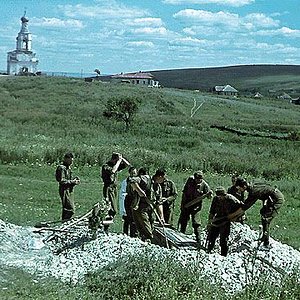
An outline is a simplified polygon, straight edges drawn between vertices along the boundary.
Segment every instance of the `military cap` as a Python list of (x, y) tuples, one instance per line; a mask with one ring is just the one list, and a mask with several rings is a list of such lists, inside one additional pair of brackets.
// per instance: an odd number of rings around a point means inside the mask
[(224, 187), (220, 186), (221, 187), (217, 187), (215, 191), (215, 192), (217, 196), (226, 195), (226, 189)]
[(200, 169), (198, 172), (197, 170), (194, 174), (194, 177), (197, 178), (203, 178), (203, 173)]
[(239, 187), (247, 186), (247, 182), (244, 178), (240, 177), (239, 177), (236, 179), (235, 186), (241, 186)]
[(166, 174), (166, 170), (162, 168), (158, 169), (157, 168), (155, 175), (153, 175), (158, 177), (161, 176), (165, 176)]
[(116, 152), (113, 152), (112, 155), (111, 159), (119, 159), (120, 154)]
[(65, 154), (64, 157), (65, 158), (74, 158), (74, 154), (71, 152), (69, 152)]

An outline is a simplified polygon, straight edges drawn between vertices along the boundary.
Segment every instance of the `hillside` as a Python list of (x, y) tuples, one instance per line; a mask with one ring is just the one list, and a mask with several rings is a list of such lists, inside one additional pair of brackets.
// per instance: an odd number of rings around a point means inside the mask
[[(36, 220), (55, 220), (60, 209), (60, 203), (57, 199), (57, 183), (54, 177), (55, 167), (66, 151), (74, 151), (76, 172), (83, 182), (75, 192), (80, 206), (78, 214), (88, 210), (100, 198), (101, 186), (99, 174), (100, 167), (110, 156), (113, 150), (120, 152), (136, 167), (147, 166), (152, 175), (157, 167), (165, 167), (181, 192), (186, 179), (196, 170), (202, 169), (212, 189), (222, 185), (227, 187), (230, 183), (230, 175), (236, 171), (250, 179), (259, 178), (270, 181), (281, 189), (288, 200), (286, 206), (281, 212), (281, 217), (274, 222), (286, 224), (276, 228), (275, 237), (299, 248), (298, 227), (299, 216), (297, 212), (299, 193), (299, 157), (300, 107), (283, 100), (242, 98), (235, 99), (205, 93), (168, 88), (158, 89), (145, 88), (131, 85), (123, 85), (95, 82), (85, 82), (81, 79), (45, 77), (12, 77), (0, 79), (1, 124), (0, 129), (0, 169), (2, 186), (0, 219), (17, 224), (31, 224)], [(125, 97), (137, 97), (141, 102), (130, 131), (125, 131), (123, 123), (105, 119), (102, 114), (108, 100)], [(259, 205), (248, 213), (252, 224), (259, 224)], [(196, 107), (201, 106), (191, 118), (191, 111), (196, 101)], [(238, 132), (221, 131), (222, 126), (237, 130)], [(177, 215), (180, 208), (178, 199), (176, 210)], [(123, 172), (122, 177), (126, 176), (128, 172)], [(288, 236), (285, 228), (289, 228)]]
[[(275, 299), (299, 299), (299, 276), (291, 276), (294, 263), (299, 265), (299, 184), (300, 106), (282, 100), (269, 98), (257, 99), (242, 97), (236, 98), (219, 96), (207, 93), (169, 88), (159, 89), (99, 82), (86, 82), (82, 79), (45, 77), (0, 77), (0, 168), (1, 190), (0, 213), (0, 266), (3, 271), (0, 275), (0, 299), (44, 299), (46, 294), (48, 300), (65, 299), (132, 299), (134, 294), (141, 299), (260, 299), (263, 295)], [(87, 227), (79, 226), (80, 234), (71, 239), (59, 239), (45, 245), (45, 236), (33, 232), (33, 226), (41, 221), (54, 221), (61, 218), (61, 203), (58, 193), (58, 184), (54, 176), (56, 167), (66, 151), (74, 152), (73, 176), (80, 176), (81, 183), (75, 190), (76, 217), (83, 215), (93, 207), (95, 203), (103, 201), (103, 185), (100, 175), (101, 166), (108, 160), (113, 151), (118, 151), (137, 168), (147, 166), (152, 176), (158, 167), (166, 168), (170, 179), (176, 184), (178, 196), (175, 202), (174, 223), (178, 221), (181, 199), (181, 192), (188, 177), (201, 168), (204, 172), (205, 179), (213, 190), (220, 186), (228, 187), (231, 183), (231, 173), (237, 172), (249, 180), (265, 180), (282, 191), (286, 200), (272, 224), (270, 232), (272, 247), (269, 252), (257, 248), (258, 229), (261, 222), (259, 211), (262, 205), (259, 201), (247, 211), (247, 226), (234, 226), (229, 240), (231, 253), (225, 258), (220, 256), (218, 246), (210, 256), (202, 251), (189, 252), (163, 249), (120, 234), (123, 227), (122, 217), (118, 214), (110, 228), (109, 233), (87, 243)], [(139, 99), (139, 107), (130, 129), (126, 131), (123, 123), (103, 118), (103, 112), (109, 100), (124, 98)], [(211, 200), (204, 200), (201, 214), (202, 230), (206, 227)], [(225, 286), (237, 291), (237, 295), (225, 295)], [(128, 170), (119, 173), (119, 182), (127, 176)], [(191, 235), (193, 231), (190, 223), (186, 232)], [(233, 131), (223, 131), (218, 128), (229, 128)]]
[(291, 95), (298, 96), (300, 95), (300, 65), (242, 65), (238, 66), (219, 67), (207, 68), (176, 69), (170, 70), (150, 71), (160, 81), (163, 86), (184, 89), (208, 91), (213, 87), (217, 85), (222, 85), (229, 84), (235, 87), (241, 92), (245, 94), (251, 92), (259, 91), (266, 94), (270, 90), (278, 94), (283, 91), (289, 92)]
[[(211, 171), (228, 173), (236, 170), (256, 176), (261, 175), (271, 178), (278, 178), (289, 175), (294, 176), (296, 170), (293, 161), (297, 156), (296, 143), (291, 140), (298, 140), (299, 128), (299, 107), (282, 100), (264, 100), (263, 104), (260, 100), (242, 98), (238, 100), (206, 94), (170, 89), (152, 89), (95, 82), (87, 83), (80, 79), (32, 77), (33, 78), (3, 78), (0, 82), (2, 116), (0, 158), (1, 162), (10, 163), (18, 160), (33, 162), (37, 160), (50, 163), (56, 162), (59, 157), (71, 143), (74, 149), (80, 153), (80, 164), (103, 162), (113, 146), (127, 152), (128, 158), (135, 159), (137, 164), (145, 163), (155, 167), (162, 165), (175, 170), (202, 168)], [(103, 118), (102, 113), (106, 102), (115, 97), (120, 98), (125, 96), (137, 97), (141, 103), (132, 128), (129, 132), (124, 132), (124, 125)], [(222, 132), (217, 129), (224, 126), (247, 133), (254, 133), (259, 137)], [(195, 100), (198, 105), (205, 103), (192, 118), (191, 111)], [(269, 140), (268, 137), (284, 137), (292, 141)], [(243, 160), (244, 156), (253, 162), (251, 166)], [(256, 150), (257, 145), (261, 147), (261, 154)], [(265, 158), (270, 162), (264, 168)], [(189, 160), (185, 156), (185, 152), (189, 152)]]

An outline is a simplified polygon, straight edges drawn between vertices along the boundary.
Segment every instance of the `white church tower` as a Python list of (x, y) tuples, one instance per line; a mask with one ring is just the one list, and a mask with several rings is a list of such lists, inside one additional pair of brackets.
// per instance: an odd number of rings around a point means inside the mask
[(25, 11), (24, 15), (21, 19), (22, 24), (21, 29), (16, 39), (16, 50), (10, 51), (7, 56), (7, 73), (10, 75), (23, 75), (32, 73), (36, 73), (37, 69), (38, 60), (35, 55), (37, 54), (32, 51), (32, 35), (28, 29), (28, 24), (29, 20), (25, 16), (27, 11)]

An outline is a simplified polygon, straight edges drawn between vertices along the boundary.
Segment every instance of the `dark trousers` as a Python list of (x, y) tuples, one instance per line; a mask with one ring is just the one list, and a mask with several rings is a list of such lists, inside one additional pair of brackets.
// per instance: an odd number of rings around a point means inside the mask
[(182, 209), (181, 212), (179, 219), (180, 231), (183, 233), (187, 232), (186, 231), (187, 225), (191, 217), (192, 221), (192, 225), (196, 239), (197, 242), (200, 242), (200, 229), (201, 223), (200, 214), (201, 208), (196, 208), (198, 209)]
[(75, 208), (74, 201), (73, 192), (72, 192), (68, 189), (63, 189), (61, 186), (59, 189), (59, 192), (62, 204), (62, 221), (64, 221), (68, 220), (72, 218), (75, 212)]
[(134, 220), (132, 210), (132, 198), (129, 196), (127, 194), (124, 200), (124, 206), (126, 214), (126, 216), (123, 216), (123, 222), (124, 220), (123, 227), (123, 233), (124, 233), (128, 235), (129, 233), (130, 237), (136, 237), (137, 235), (137, 229)]
[(226, 256), (228, 252), (228, 243), (227, 245), (229, 234), (230, 236), (230, 222), (226, 223), (226, 224), (219, 227), (216, 227), (212, 226), (209, 230), (209, 235), (208, 252), (211, 252), (213, 249), (215, 245), (215, 242), (218, 236), (220, 236), (221, 255), (224, 256)]
[(261, 240), (264, 244), (266, 246), (270, 245), (269, 244), (269, 229), (271, 221), (276, 217), (280, 208), (284, 201), (284, 197), (282, 193), (277, 189), (276, 188), (272, 195), (270, 195), (268, 199), (264, 202), (264, 205), (260, 211), (263, 230), (263, 234)]

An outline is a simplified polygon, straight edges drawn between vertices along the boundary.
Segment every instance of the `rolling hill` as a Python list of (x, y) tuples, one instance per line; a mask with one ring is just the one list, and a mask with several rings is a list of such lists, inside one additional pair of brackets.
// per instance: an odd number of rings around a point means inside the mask
[(265, 94), (269, 93), (278, 95), (283, 92), (287, 92), (292, 96), (300, 96), (300, 65), (240, 65), (238, 66), (204, 68), (199, 68), (179, 69), (150, 71), (160, 82), (163, 86), (168, 87), (184, 89), (188, 89), (205, 91), (209, 91), (215, 86), (229, 84), (235, 87), (243, 94), (251, 93), (259, 91)]

